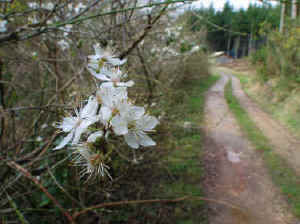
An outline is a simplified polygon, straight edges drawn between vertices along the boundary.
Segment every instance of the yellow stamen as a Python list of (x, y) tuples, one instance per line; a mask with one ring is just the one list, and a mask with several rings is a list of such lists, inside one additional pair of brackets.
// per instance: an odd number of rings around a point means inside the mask
[(100, 95), (98, 94), (96, 94), (96, 98), (98, 103), (101, 104), (102, 104), (102, 99)]
[(107, 62), (107, 59), (105, 58), (101, 58), (98, 62), (98, 68), (96, 72), (99, 73), (101, 68), (104, 66), (105, 62)]
[(128, 129), (130, 130), (135, 129), (136, 125), (134, 121), (130, 122), (128, 125)]
[(90, 163), (94, 166), (98, 165), (102, 163), (101, 155), (99, 154), (94, 155), (90, 160)]
[(112, 112), (112, 116), (114, 116), (120, 113), (118, 109), (117, 108), (113, 108)]

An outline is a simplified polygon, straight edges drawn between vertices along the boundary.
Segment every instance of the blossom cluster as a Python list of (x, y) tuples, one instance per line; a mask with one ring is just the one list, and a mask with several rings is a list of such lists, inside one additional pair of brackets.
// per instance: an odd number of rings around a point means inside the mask
[[(42, 21), (44, 23), (45, 18), (38, 12), (41, 10), (50, 11), (54, 10), (57, 12), (52, 14), (54, 16), (49, 16), (46, 21), (46, 25), (50, 26), (60, 22), (63, 20), (66, 21), (77, 15), (86, 9), (87, 5), (80, 2), (76, 5), (75, 1), (69, 1), (72, 3), (64, 4), (66, 3), (60, 4), (55, 4), (51, 2), (47, 3), (28, 2), (27, 4), (30, 9), (34, 11), (28, 15), (27, 19), (28, 24), (34, 25), (37, 24), (41, 25)], [(66, 25), (58, 28), (62, 34), (61, 39), (57, 41), (57, 45), (64, 51), (70, 48), (70, 43), (73, 41), (68, 37), (71, 32), (74, 32), (73, 25), (67, 23)], [(0, 32), (5, 32), (6, 30), (5, 28), (6, 24), (0, 22)], [(43, 34), (43, 38), (47, 38), (51, 34), (47, 34), (47, 36)], [(55, 40), (58, 36), (55, 33)], [(65, 16), (63, 18), (57, 14)]]
[(7, 30), (7, 26), (6, 28), (7, 24), (7, 20), (0, 20), (0, 32), (3, 33), (1, 32), (6, 32)]
[(88, 60), (87, 69), (98, 82), (96, 90), (80, 108), (75, 110), (74, 114), (63, 118), (62, 122), (58, 123), (57, 127), (63, 132), (67, 134), (55, 149), (61, 149), (70, 144), (74, 150), (75, 155), (74, 160), (75, 164), (84, 167), (82, 174), (83, 176), (87, 174), (90, 176), (94, 175), (109, 176), (108, 167), (105, 163), (104, 147), (111, 143), (110, 138), (117, 138), (122, 139), (126, 142), (128, 146), (134, 150), (143, 147), (153, 146), (157, 144), (148, 136), (159, 122), (155, 117), (147, 114), (144, 107), (134, 105), (128, 96), (127, 89), (135, 84), (132, 80), (126, 81), (127, 75), (121, 70), (121, 66), (126, 63), (126, 59), (122, 60), (114, 56), (112, 52), (108, 50), (103, 50), (98, 44), (94, 45), (95, 55), (88, 56)]

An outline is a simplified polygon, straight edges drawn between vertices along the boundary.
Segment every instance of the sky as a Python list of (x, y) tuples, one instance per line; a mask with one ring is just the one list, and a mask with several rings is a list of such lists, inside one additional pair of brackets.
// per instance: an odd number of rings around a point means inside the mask
[(226, 2), (229, 1), (231, 5), (233, 5), (235, 9), (243, 8), (247, 8), (250, 3), (255, 4), (253, 3), (257, 3), (259, 5), (263, 4), (257, 0), (199, 0), (196, 2), (192, 3), (193, 6), (198, 7), (204, 6), (205, 7), (209, 7), (212, 2), (214, 6), (217, 10), (222, 10), (223, 7)]

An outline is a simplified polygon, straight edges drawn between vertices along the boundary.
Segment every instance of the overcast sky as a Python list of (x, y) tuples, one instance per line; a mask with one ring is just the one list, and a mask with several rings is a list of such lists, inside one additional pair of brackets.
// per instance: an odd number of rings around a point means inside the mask
[(228, 1), (233, 5), (235, 9), (243, 8), (247, 8), (250, 3), (255, 4), (253, 3), (257, 3), (259, 5), (263, 4), (261, 3), (257, 0), (198, 0), (198, 1), (193, 3), (192, 5), (196, 7), (202, 7), (200, 6), (209, 7), (212, 2), (214, 6), (214, 7), (219, 10), (221, 10), (226, 2)]

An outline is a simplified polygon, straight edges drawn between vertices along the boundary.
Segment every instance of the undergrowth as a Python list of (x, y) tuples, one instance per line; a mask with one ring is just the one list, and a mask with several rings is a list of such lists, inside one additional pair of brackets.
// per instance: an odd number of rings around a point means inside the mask
[(300, 216), (300, 185), (299, 178), (293, 169), (289, 167), (288, 163), (280, 156), (274, 152), (273, 153), (272, 147), (269, 141), (262, 132), (255, 124), (250, 118), (247, 112), (243, 109), (238, 100), (232, 93), (232, 85), (231, 81), (226, 84), (225, 90), (225, 97), (230, 109), (235, 116), (241, 128), (255, 147), (258, 152), (262, 153), (263, 158), (270, 174), (274, 182), (281, 190), (281, 191), (288, 201), (292, 208), (293, 214), (299, 218)]
[[(201, 184), (204, 174), (202, 160), (203, 153), (202, 144), (203, 137), (199, 128), (203, 120), (204, 106), (204, 94), (210, 86), (211, 86), (218, 80), (218, 76), (208, 76), (208, 77), (196, 80), (192, 80), (182, 84), (184, 88), (182, 93), (186, 93), (182, 97), (186, 98), (179, 104), (174, 104), (171, 108), (173, 111), (173, 115), (172, 119), (176, 125), (172, 126), (170, 130), (173, 134), (172, 141), (172, 149), (165, 160), (166, 166), (169, 172), (171, 179), (162, 182), (161, 194), (167, 197), (180, 197), (184, 196), (199, 197), (203, 196), (203, 190)], [(174, 211), (175, 223), (181, 224), (198, 223), (207, 223), (207, 213), (205, 203), (200, 200), (188, 200), (177, 205)], [(183, 127), (183, 124), (189, 122), (190, 126), (188, 127)]]
[(273, 31), (268, 36), (267, 44), (262, 48), (258, 50), (251, 56), (251, 60), (257, 69), (257, 73), (254, 78), (255, 85), (260, 84), (260, 89), (250, 94), (255, 96), (256, 100), (274, 116), (286, 125), (300, 137), (300, 123), (299, 119), (300, 111), (299, 109), (300, 105), (300, 65), (299, 61), (300, 57), (300, 52), (298, 47), (300, 42), (299, 36), (300, 32), (299, 25), (299, 20), (287, 22), (284, 32)]

